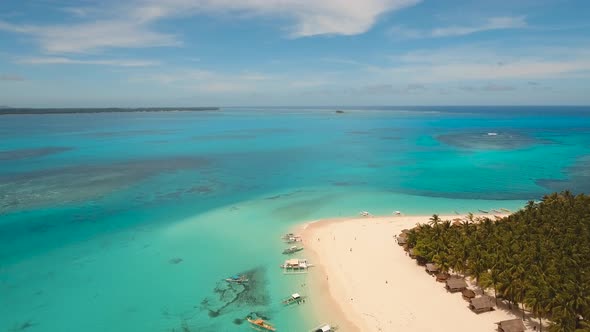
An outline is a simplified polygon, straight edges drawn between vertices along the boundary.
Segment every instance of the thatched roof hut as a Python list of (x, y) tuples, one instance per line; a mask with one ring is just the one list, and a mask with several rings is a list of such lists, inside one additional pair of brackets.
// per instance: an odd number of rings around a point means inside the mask
[(462, 291), (462, 295), (466, 300), (470, 300), (472, 299), (476, 296), (474, 291), (470, 289), (465, 289)]
[(447, 280), (451, 276), (447, 273), (438, 273), (436, 276), (436, 281), (441, 282), (443, 282)]
[(400, 232), (403, 234), (406, 234), (406, 236), (408, 232), (409, 234), (410, 230), (408, 229), (404, 229)]
[(498, 324), (498, 330), (502, 332), (524, 332), (526, 329), (521, 319), (514, 319), (510, 320), (502, 321), (496, 324)]
[(487, 311), (492, 311), (494, 308), (494, 303), (490, 297), (485, 295), (480, 297), (471, 299), (469, 308), (475, 312), (475, 313), (479, 313)]
[(460, 278), (451, 278), (446, 281), (446, 289), (451, 292), (455, 292), (462, 291), (467, 288), (467, 285), (464, 279)]
[(435, 273), (439, 271), (439, 269), (437, 265), (433, 263), (427, 263), (425, 268), (428, 273), (431, 274)]
[(415, 252), (413, 248), (410, 248), (408, 251), (408, 253), (411, 258), (415, 258), (416, 256)]
[(397, 243), (401, 246), (406, 244), (407, 242), (407, 238), (404, 236), (405, 237), (399, 236), (397, 238)]

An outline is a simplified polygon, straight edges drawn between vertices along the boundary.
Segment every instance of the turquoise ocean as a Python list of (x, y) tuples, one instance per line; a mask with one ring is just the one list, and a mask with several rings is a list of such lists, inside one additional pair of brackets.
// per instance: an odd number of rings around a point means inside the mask
[[(323, 320), (312, 313), (312, 302), (284, 309), (279, 300), (300, 289), (308, 276), (284, 276), (278, 266), (285, 258), (280, 235), (299, 223), (320, 218), (357, 215), (362, 209), (383, 216), (398, 210), (406, 214), (453, 214), (505, 208), (514, 210), (551, 192), (569, 189), (575, 192), (590, 192), (590, 108), (578, 107), (374, 107), (341, 108), (344, 114), (334, 113), (337, 108), (241, 108), (202, 112), (161, 112), (0, 116), (0, 332), (137, 331), (250, 331), (243, 318), (252, 311), (268, 319), (281, 331), (305, 331)], [(225, 283), (224, 279), (235, 274), (247, 274), (252, 281), (246, 286)]]

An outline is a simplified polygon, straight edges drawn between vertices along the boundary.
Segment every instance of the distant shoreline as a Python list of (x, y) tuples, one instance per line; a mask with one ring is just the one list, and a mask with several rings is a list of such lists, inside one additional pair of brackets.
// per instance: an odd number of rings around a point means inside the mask
[(101, 113), (115, 113), (138, 112), (173, 112), (178, 111), (187, 112), (210, 111), (219, 111), (220, 107), (163, 107), (159, 108), (157, 107), (135, 108), (12, 108), (4, 107), (0, 109), (0, 115), (20, 115), (25, 114), (29, 115), (40, 114), (78, 114)]

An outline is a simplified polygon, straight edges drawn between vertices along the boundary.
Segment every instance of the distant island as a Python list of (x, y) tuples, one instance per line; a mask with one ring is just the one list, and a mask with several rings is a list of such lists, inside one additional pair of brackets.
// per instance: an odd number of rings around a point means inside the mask
[(20, 108), (0, 107), (0, 115), (31, 114), (68, 114), (91, 113), (104, 113), (127, 112), (166, 112), (181, 111), (185, 112), (206, 111), (219, 111), (220, 107), (168, 107), (130, 108)]

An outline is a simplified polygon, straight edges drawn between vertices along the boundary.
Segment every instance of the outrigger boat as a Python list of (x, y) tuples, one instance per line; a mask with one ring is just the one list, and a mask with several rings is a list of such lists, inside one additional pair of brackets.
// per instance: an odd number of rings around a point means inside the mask
[(224, 280), (231, 283), (236, 283), (241, 284), (246, 283), (250, 280), (244, 275), (235, 275), (233, 276)]
[(286, 249), (281, 253), (285, 254), (291, 254), (295, 253), (304, 249), (303, 247), (293, 246), (290, 247)]
[(305, 297), (297, 293), (294, 293), (289, 297), (283, 300), (282, 303), (283, 304), (285, 305), (298, 304), (304, 301)]
[(328, 324), (323, 324), (311, 330), (310, 332), (333, 332), (337, 330), (337, 328), (336, 326), (332, 326)]
[(510, 210), (509, 210), (505, 208), (500, 208), (501, 211), (508, 213), (510, 213)]
[(486, 214), (490, 212), (485, 210), (479, 209), (477, 210), (481, 212), (481, 213), (485, 213)]
[(290, 259), (283, 262), (285, 263), (279, 266), (284, 270), (284, 274), (298, 274), (307, 273), (307, 269), (312, 266), (312, 264), (308, 263), (307, 259)]
[(302, 238), (299, 236), (292, 236), (292, 237), (285, 239), (286, 244), (287, 243), (291, 243), (302, 242)]
[(494, 209), (492, 209), (492, 212), (497, 213), (503, 213), (501, 211)]
[(297, 236), (293, 233), (288, 233), (284, 234), (281, 238), (284, 240), (288, 240), (290, 238), (295, 237)]
[(247, 317), (248, 322), (251, 324), (254, 329), (270, 331), (276, 331), (276, 328), (271, 325), (262, 319), (258, 318), (256, 319), (250, 318), (252, 317)]

